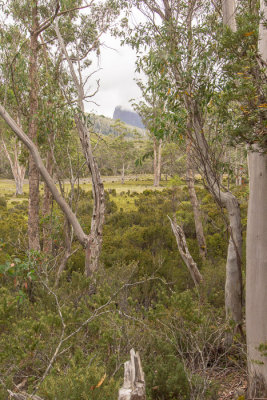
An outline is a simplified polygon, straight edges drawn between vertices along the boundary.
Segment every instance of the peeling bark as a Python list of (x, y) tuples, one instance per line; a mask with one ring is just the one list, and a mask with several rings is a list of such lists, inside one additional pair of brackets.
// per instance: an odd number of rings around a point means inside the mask
[(185, 235), (182, 228), (178, 225), (176, 221), (171, 219), (172, 218), (168, 217), (171, 223), (171, 225), (178, 247), (181, 256), (187, 267), (196, 286), (198, 286), (203, 280), (203, 278), (198, 268), (189, 251), (186, 241)]

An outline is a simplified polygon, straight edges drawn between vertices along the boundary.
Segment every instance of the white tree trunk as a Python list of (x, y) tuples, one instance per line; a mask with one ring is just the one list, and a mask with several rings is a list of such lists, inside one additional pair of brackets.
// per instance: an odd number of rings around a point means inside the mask
[(223, 12), (223, 23), (231, 28), (231, 30), (235, 32), (236, 30), (236, 18), (235, 20), (236, 7), (235, 0), (223, 0), (222, 4)]
[(145, 384), (144, 373), (141, 364), (139, 353), (135, 353), (134, 348), (130, 352), (130, 361), (125, 362), (124, 367), (124, 382), (122, 387), (119, 392), (118, 400), (146, 400), (145, 388)]
[[(247, 229), (247, 262), (246, 285), (246, 320), (247, 342), (248, 362), (249, 384), (249, 397), (267, 397), (267, 325), (267, 154), (260, 151), (257, 145), (254, 145), (254, 152), (249, 152), (248, 157), (250, 188)], [(267, 62), (267, 30), (262, 21), (260, 25), (259, 34), (259, 52), (264, 61)], [(261, 11), (264, 16), (265, 22), (267, 19), (267, 3), (261, 0)], [(265, 355), (258, 348), (265, 344)]]
[(249, 386), (250, 396), (267, 396), (267, 357), (262, 355), (259, 350), (259, 346), (267, 343), (267, 154), (261, 154), (258, 152), (250, 152), (249, 157), (250, 181), (250, 191), (248, 212), (247, 233), (247, 262), (246, 285), (246, 320), (247, 342), (248, 359), (249, 381)]
[(26, 168), (22, 165), (21, 165), (19, 161), (19, 157), (21, 153), (21, 142), (17, 143), (17, 139), (15, 142), (14, 147), (12, 155), (8, 149), (6, 144), (3, 138), (2, 139), (2, 143), (4, 152), (9, 162), (15, 182), (16, 186), (16, 190), (15, 195), (19, 195), (23, 194), (23, 186)]
[(90, 232), (85, 254), (85, 275), (88, 276), (92, 275), (98, 268), (101, 249), (102, 245), (103, 225), (104, 223), (105, 209), (104, 186), (101, 179), (99, 170), (96, 159), (94, 158), (91, 144), (90, 133), (86, 123), (84, 104), (85, 95), (84, 90), (84, 84), (82, 81), (81, 69), (76, 75), (73, 64), (69, 56), (63, 39), (60, 33), (57, 18), (55, 21), (55, 29), (61, 51), (66, 58), (73, 81), (77, 90), (78, 96), (77, 103), (82, 113), (77, 113), (74, 117), (77, 129), (88, 168), (91, 174), (92, 180), (92, 190), (94, 202)]

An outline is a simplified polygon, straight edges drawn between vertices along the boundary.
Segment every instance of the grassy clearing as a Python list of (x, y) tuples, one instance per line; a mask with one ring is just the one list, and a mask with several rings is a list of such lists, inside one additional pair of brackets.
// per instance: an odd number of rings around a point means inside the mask
[[(161, 185), (158, 189), (153, 186), (153, 175), (140, 175), (138, 176), (127, 176), (125, 180), (125, 184), (121, 184), (121, 176), (104, 176), (103, 179), (105, 190), (116, 190), (116, 196), (111, 194), (111, 199), (114, 200), (118, 207), (123, 209), (125, 211), (135, 208), (134, 203), (134, 197), (129, 197), (130, 194), (135, 193), (140, 193), (146, 190), (163, 190), (167, 185), (168, 181), (162, 181)], [(14, 180), (0, 179), (0, 196), (6, 198), (9, 207), (17, 203), (27, 200), (28, 196), (29, 188), (28, 180), (25, 180), (24, 187), (24, 194), (19, 196), (15, 196), (15, 190), (16, 188)], [(92, 190), (92, 185), (90, 179), (80, 179), (80, 187), (85, 191)], [(70, 189), (70, 185), (66, 180), (64, 187), (67, 193)], [(41, 182), (40, 189), (41, 196), (44, 191), (44, 184)], [(129, 195), (124, 197), (124, 193)]]

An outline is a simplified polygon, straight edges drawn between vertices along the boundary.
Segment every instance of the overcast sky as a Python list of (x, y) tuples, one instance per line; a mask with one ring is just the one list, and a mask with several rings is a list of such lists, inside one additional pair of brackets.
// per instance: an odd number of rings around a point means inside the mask
[[(120, 38), (115, 38), (107, 35), (100, 40), (105, 43), (104, 44), (101, 49), (101, 54), (99, 62), (102, 69), (94, 75), (94, 79), (99, 78), (100, 80), (100, 87), (98, 92), (93, 99), (100, 106), (98, 107), (92, 103), (87, 104), (87, 110), (95, 113), (104, 115), (108, 117), (112, 118), (115, 107), (120, 105), (126, 108), (131, 108), (130, 104), (130, 100), (140, 98), (141, 94), (139, 88), (133, 78), (138, 76), (135, 72), (135, 65), (136, 55), (134, 50), (132, 50), (130, 46), (120, 46)], [(95, 62), (94, 67), (97, 65)]]

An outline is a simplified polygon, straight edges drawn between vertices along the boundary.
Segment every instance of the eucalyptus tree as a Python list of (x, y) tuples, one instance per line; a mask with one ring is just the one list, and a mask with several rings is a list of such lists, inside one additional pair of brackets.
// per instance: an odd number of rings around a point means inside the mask
[[(38, 115), (38, 104), (39, 82), (38, 72), (39, 62), (38, 54), (40, 48), (39, 39), (43, 31), (51, 25), (54, 15), (56, 15), (60, 6), (58, 1), (55, 3), (54, 1), (46, 2), (39, 0), (33, 2), (26, 0), (22, 1), (10, 0), (5, 4), (3, 12), (10, 18), (10, 23), (18, 26), (21, 32), (21, 47), (27, 46), (28, 50), (27, 70), (28, 76), (28, 135), (37, 145)], [(29, 249), (36, 250), (40, 250), (39, 219), (39, 173), (31, 155), (29, 155), (29, 201), (28, 224), (28, 231)], [(25, 36), (26, 40), (22, 41)]]
[(267, 102), (266, 68), (267, 64), (267, 31), (266, 27), (267, 15), (267, 6), (266, 1), (237, 2), (233, 0), (224, 0), (222, 9), (225, 24), (228, 25), (223, 34), (221, 41), (221, 54), (224, 58), (224, 69), (227, 76), (227, 84), (224, 88), (224, 92), (217, 99), (218, 117), (222, 116), (229, 132), (230, 139), (233, 144), (240, 143), (246, 144), (248, 152), (249, 186), (250, 190), (247, 223), (246, 258), (246, 325), (249, 385), (248, 392), (249, 397), (253, 398), (267, 396), (267, 354), (266, 350), (267, 330), (266, 298), (267, 274), (267, 150), (267, 116), (266, 112)]
[(267, 329), (266, 298), (267, 274), (267, 218), (267, 128), (266, 124), (267, 118), (266, 112), (267, 104), (266, 68), (267, 64), (267, 31), (266, 27), (267, 13), (267, 6), (265, 1), (252, 1), (244, 2), (232, 0), (224, 0), (222, 9), (224, 22), (227, 26), (224, 31), (220, 41), (219, 54), (224, 60), (224, 68), (227, 79), (227, 83), (221, 95), (216, 99), (217, 105), (217, 116), (223, 119), (231, 140), (233, 144), (246, 144), (248, 153), (249, 185), (250, 190), (247, 220), (246, 263), (246, 322), (248, 369), (249, 382), (248, 395), (252, 398), (267, 396), (267, 355), (266, 351)]
[[(27, 83), (27, 76), (25, 70), (26, 63), (23, 55), (18, 54), (20, 43), (22, 37), (17, 26), (7, 26), (2, 22), (1, 30), (0, 53), (0, 75), (1, 83), (0, 96), (5, 105), (10, 108), (13, 112), (19, 125), (22, 125), (27, 115), (27, 95), (26, 91)], [(24, 153), (20, 142), (16, 139), (12, 138), (9, 131), (1, 124), (0, 136), (3, 152), (8, 160), (16, 185), (16, 195), (23, 193), (23, 185), (26, 169), (26, 162)], [(17, 89), (19, 84), (20, 90)]]
[(224, 78), (216, 52), (216, 29), (219, 23), (218, 16), (214, 11), (211, 1), (188, 1), (167, 1), (137, 1), (133, 2), (147, 17), (147, 21), (144, 25), (140, 24), (139, 34), (134, 34), (132, 43), (139, 48), (143, 45), (154, 46), (157, 52), (154, 58), (153, 68), (161, 72), (162, 78), (169, 80), (169, 89), (161, 94), (167, 101), (170, 112), (174, 112), (178, 105), (187, 115), (186, 134), (193, 153), (192, 158), (205, 179), (207, 186), (221, 207), (228, 209), (229, 222), (228, 226), (230, 238), (229, 242), (226, 269), (225, 301), (227, 317), (234, 320), (237, 327), (240, 327), (242, 320), (242, 276), (241, 272), (242, 240), (240, 210), (238, 201), (232, 193), (222, 188), (218, 168), (223, 147), (212, 148), (208, 135), (214, 141), (214, 130), (217, 135), (216, 128), (212, 130), (208, 123), (209, 109), (214, 91), (219, 92)]
[[(69, 3), (57, 2), (55, 6), (35, 2), (33, 6), (29, 7), (30, 15), (22, 21), (33, 24), (30, 33), (30, 47), (29, 78), (30, 84), (29, 107), (31, 114), (28, 137), (2, 106), (1, 115), (12, 129), (28, 148), (34, 160), (34, 164), (41, 173), (53, 196), (59, 204), (73, 228), (80, 242), (85, 247), (85, 274), (90, 275), (97, 269), (102, 240), (102, 231), (104, 219), (104, 189), (101, 181), (90, 138), (90, 130), (87, 124), (88, 120), (85, 110), (84, 101), (94, 94), (86, 94), (85, 84), (92, 75), (85, 70), (92, 62), (87, 58), (89, 53), (93, 51), (99, 54), (100, 42), (100, 37), (110, 26), (112, 22), (118, 15), (119, 9), (115, 2), (93, 3), (83, 5), (82, 2), (73, 2)], [(58, 76), (58, 81), (68, 107), (74, 119), (87, 165), (92, 176), (94, 203), (94, 207), (91, 224), (91, 230), (89, 235), (85, 234), (75, 215), (66, 202), (58, 192), (52, 178), (44, 165), (37, 148), (34, 143), (35, 139), (32, 134), (38, 127), (37, 100), (37, 79), (36, 70), (38, 58), (39, 43), (38, 39), (43, 31), (42, 41), (47, 45), (55, 42), (56, 37), (59, 44), (60, 54), (50, 45), (50, 57), (55, 62), (59, 62), (63, 59), (66, 63), (62, 68)], [(88, 14), (78, 14), (80, 8), (89, 8)], [(39, 22), (39, 18), (43, 18), (43, 22)], [(60, 108), (55, 111), (60, 113)], [(13, 7), (15, 2), (11, 2)], [(26, 3), (22, 3), (25, 8)]]
[[(231, 44), (227, 46), (230, 51), (230, 56), (228, 60), (228, 72), (231, 77), (232, 90), (235, 94), (234, 99), (238, 101), (239, 123), (235, 125), (233, 141), (246, 143), (248, 147), (249, 187), (250, 189), (247, 221), (246, 264), (246, 324), (249, 384), (248, 395), (253, 398), (267, 396), (267, 354), (266, 350), (267, 332), (267, 315), (265, 305), (267, 301), (267, 177), (267, 89), (266, 81), (267, 75), (266, 71), (267, 61), (267, 6), (266, 1), (261, 0), (258, 8), (255, 1), (248, 4), (237, 3), (232, 0), (230, 7), (235, 8), (236, 12), (230, 17), (235, 21), (229, 24), (231, 30), (228, 34), (228, 38), (231, 37)], [(237, 30), (233, 29), (237, 26)], [(236, 76), (238, 72), (238, 80)]]

